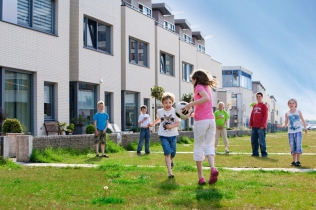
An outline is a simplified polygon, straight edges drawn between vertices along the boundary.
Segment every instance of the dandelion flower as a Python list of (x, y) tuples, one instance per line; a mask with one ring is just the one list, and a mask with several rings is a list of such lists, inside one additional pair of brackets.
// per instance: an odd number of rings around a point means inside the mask
[(108, 188), (108, 186), (104, 186), (104, 190), (107, 190)]

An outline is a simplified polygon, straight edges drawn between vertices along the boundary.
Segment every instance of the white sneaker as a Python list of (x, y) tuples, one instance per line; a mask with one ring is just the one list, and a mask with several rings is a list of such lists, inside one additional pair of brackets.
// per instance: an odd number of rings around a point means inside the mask
[(229, 153), (229, 152), (228, 148), (225, 148), (225, 153)]

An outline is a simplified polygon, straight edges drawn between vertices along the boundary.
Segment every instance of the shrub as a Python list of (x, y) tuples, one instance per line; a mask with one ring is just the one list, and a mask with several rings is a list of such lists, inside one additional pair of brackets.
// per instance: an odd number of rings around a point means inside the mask
[(112, 132), (112, 130), (108, 128), (106, 129), (106, 133), (111, 134)]
[(135, 142), (129, 142), (126, 149), (128, 151), (136, 151), (138, 146), (138, 144), (135, 140)]
[(92, 124), (88, 124), (90, 125), (87, 125), (85, 130), (86, 134), (94, 134), (95, 130), (94, 125)]
[(191, 140), (186, 136), (182, 136), (180, 139), (179, 143), (182, 144), (192, 144), (192, 140)]
[(74, 128), (74, 124), (72, 123), (67, 126), (67, 130), (70, 132), (73, 132)]
[(15, 118), (13, 119), (8, 118), (3, 122), (2, 127), (2, 132), (5, 133), (21, 133), (23, 129), (22, 130), (22, 126), (19, 120)]
[(106, 145), (105, 152), (110, 153), (117, 153), (125, 150), (124, 149), (122, 146), (121, 146), (114, 143), (113, 141), (109, 140), (108, 136), (106, 136)]
[(130, 131), (134, 131), (132, 132), (135, 133), (140, 132), (140, 128), (136, 127), (134, 127), (130, 129), (132, 130)]
[(186, 102), (189, 103), (192, 101), (193, 101), (193, 93), (188, 93), (190, 94), (183, 94), (181, 100)]

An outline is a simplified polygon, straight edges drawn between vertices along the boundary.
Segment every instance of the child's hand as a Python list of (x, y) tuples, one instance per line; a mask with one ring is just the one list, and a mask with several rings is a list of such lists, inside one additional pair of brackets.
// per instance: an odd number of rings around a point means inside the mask
[(105, 134), (106, 132), (106, 130), (104, 130), (103, 129), (102, 134)]
[(95, 131), (95, 136), (98, 136), (99, 135), (98, 131)]
[(148, 127), (152, 127), (153, 125), (154, 124), (148, 123)]

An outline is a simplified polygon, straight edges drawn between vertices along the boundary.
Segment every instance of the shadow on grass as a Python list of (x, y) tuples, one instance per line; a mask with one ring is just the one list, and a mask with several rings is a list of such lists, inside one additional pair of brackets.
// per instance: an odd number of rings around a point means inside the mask
[(169, 178), (164, 181), (160, 183), (158, 187), (159, 187), (158, 194), (167, 195), (168, 195), (173, 191), (178, 189), (179, 188), (179, 184), (176, 183), (176, 179), (174, 178), (169, 179)]
[(84, 161), (87, 163), (102, 162), (100, 161), (104, 159), (101, 157), (94, 157), (90, 158)]
[(213, 187), (210, 187), (207, 185), (203, 186), (198, 186), (196, 189), (196, 193), (197, 209), (204, 209), (207, 207), (211, 209), (214, 208), (220, 208), (221, 206), (220, 201), (225, 197), (222, 192), (217, 189)]

